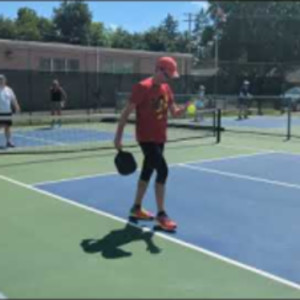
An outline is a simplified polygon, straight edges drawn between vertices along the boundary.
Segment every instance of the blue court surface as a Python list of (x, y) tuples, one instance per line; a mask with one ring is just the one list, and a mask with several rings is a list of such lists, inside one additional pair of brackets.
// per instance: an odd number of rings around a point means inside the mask
[[(286, 128), (287, 126), (287, 114), (285, 114), (281, 116), (249, 116), (249, 119), (237, 120), (237, 116), (233, 117), (227, 117), (223, 116), (222, 121), (222, 126), (243, 127), (263, 128), (267, 129), (276, 128)], [(300, 118), (298, 117), (293, 117), (291, 120), (291, 124), (295, 126), (300, 126)]]
[[(299, 258), (300, 248), (299, 222), (300, 210), (300, 156), (291, 154), (270, 152), (267, 153), (223, 159), (175, 165), (171, 167), (167, 189), (166, 205), (169, 215), (178, 222), (178, 231), (172, 235), (181, 240), (266, 272), (296, 283), (300, 283), (300, 262)], [(135, 194), (136, 183), (139, 173), (126, 177), (113, 174), (36, 184), (38, 188), (85, 205), (126, 219)], [(151, 184), (144, 202), (145, 207), (155, 212), (155, 201), (153, 189)], [(143, 222), (148, 226), (152, 228), (154, 224), (150, 222)]]
[[(76, 144), (91, 142), (103, 142), (112, 141), (114, 137), (114, 132), (104, 131), (99, 130), (95, 129), (69, 128), (50, 128), (37, 129), (29, 130), (28, 131), (22, 130), (17, 130), (13, 131), (13, 139), (16, 146), (21, 147), (49, 146), (54, 146)], [(0, 145), (4, 145), (4, 135), (0, 133)], [(132, 139), (133, 135), (128, 134), (124, 134), (124, 139)]]

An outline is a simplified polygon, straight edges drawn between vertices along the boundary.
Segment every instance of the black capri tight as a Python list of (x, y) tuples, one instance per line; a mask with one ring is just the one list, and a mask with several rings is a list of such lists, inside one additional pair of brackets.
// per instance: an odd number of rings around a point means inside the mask
[(157, 172), (156, 183), (165, 184), (166, 180), (168, 176), (168, 168), (167, 164), (163, 155), (164, 148), (164, 144), (159, 144), (151, 142), (144, 142), (139, 144), (143, 152), (144, 156), (144, 160), (142, 169), (140, 177), (140, 179), (146, 182), (148, 182), (150, 179), (155, 169)]

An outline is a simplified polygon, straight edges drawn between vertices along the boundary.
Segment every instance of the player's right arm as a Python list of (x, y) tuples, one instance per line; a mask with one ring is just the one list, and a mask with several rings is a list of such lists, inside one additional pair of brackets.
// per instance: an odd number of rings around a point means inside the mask
[(120, 119), (118, 123), (114, 141), (114, 145), (117, 150), (121, 150), (122, 148), (122, 137), (125, 125), (126, 125), (129, 116), (143, 100), (144, 98), (144, 93), (145, 91), (143, 86), (139, 84), (135, 84), (132, 89), (131, 95), (126, 105), (121, 114)]
[(123, 110), (120, 117), (115, 135), (114, 141), (114, 145), (117, 150), (121, 150), (122, 148), (122, 139), (124, 128), (127, 122), (129, 115), (134, 111), (136, 106), (134, 103), (130, 102), (129, 101)]

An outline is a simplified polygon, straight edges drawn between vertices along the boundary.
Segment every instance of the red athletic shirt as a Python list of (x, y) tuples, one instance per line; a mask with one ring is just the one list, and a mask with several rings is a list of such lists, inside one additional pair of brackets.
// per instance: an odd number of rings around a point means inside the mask
[(164, 143), (167, 138), (167, 116), (169, 107), (174, 101), (174, 97), (169, 85), (165, 83), (158, 85), (154, 85), (152, 77), (144, 80), (133, 86), (130, 102), (136, 104), (136, 138), (138, 142), (149, 142)]

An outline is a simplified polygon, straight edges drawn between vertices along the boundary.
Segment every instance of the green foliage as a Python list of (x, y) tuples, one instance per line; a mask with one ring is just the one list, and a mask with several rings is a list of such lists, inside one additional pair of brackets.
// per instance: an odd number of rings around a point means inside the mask
[(58, 40), (57, 31), (56, 33), (55, 27), (52, 21), (46, 18), (41, 17), (39, 20), (38, 25), (38, 29), (40, 33), (42, 41), (44, 41), (49, 42)]
[[(300, 54), (300, 2), (294, 1), (285, 2), (277, 1), (215, 1), (209, 0), (209, 7), (206, 11), (202, 9), (193, 13), (194, 19), (192, 35), (187, 32), (180, 32), (178, 28), (178, 21), (170, 14), (159, 24), (141, 33), (131, 33), (121, 27), (115, 30), (107, 29), (102, 22), (92, 22), (92, 14), (89, 10), (88, 5), (82, 0), (61, 2), (59, 6), (53, 10), (53, 17), (49, 19), (37, 16), (34, 10), (24, 7), (19, 9), (16, 21), (0, 16), (0, 38), (11, 39), (64, 42), (74, 44), (155, 51), (170, 52), (192, 52), (197, 59), (214, 58), (215, 37), (218, 33), (219, 41), (219, 61), (281, 62), (291, 62), (299, 60)], [(222, 9), (226, 15), (226, 21), (222, 21), (218, 13)]]
[(156, 28), (154, 27), (149, 30), (145, 32), (144, 37), (145, 42), (147, 46), (146, 50), (159, 51), (166, 51), (166, 46), (164, 42), (164, 35), (161, 30), (160, 28)]
[(183, 53), (188, 53), (189, 51), (189, 47), (188, 32), (186, 31), (182, 33), (179, 33), (176, 40), (176, 52)]
[(109, 46), (110, 44), (110, 40), (108, 32), (105, 28), (103, 23), (99, 22), (92, 22), (89, 31), (89, 44), (93, 46)]
[(172, 15), (168, 14), (168, 15), (162, 22), (158, 27), (153, 27), (144, 33), (144, 38), (146, 49), (151, 51), (174, 52), (188, 52), (188, 37), (186, 32), (180, 33), (178, 29), (178, 23)]
[[(248, 2), (243, 1), (227, 2), (220, 1), (212, 3), (210, 11), (214, 21), (215, 30), (219, 30), (221, 35), (220, 48), (220, 56), (221, 60), (243, 60), (260, 62), (292, 61), (299, 60), (300, 48), (299, 38), (300, 30), (300, 2), (292, 1), (288, 2), (272, 1), (264, 2), (260, 1)], [(217, 22), (217, 18), (213, 15), (217, 6), (221, 7), (227, 15), (227, 21), (221, 24)]]
[(168, 15), (160, 27), (161, 32), (163, 41), (165, 45), (166, 51), (171, 52), (176, 52), (177, 50), (177, 41), (179, 37), (178, 25), (178, 21), (176, 21), (172, 15), (168, 14)]
[(163, 21), (160, 27), (162, 32), (165, 36), (165, 38), (169, 39), (170, 40), (174, 40), (177, 38), (178, 34), (178, 23), (171, 14), (168, 14), (166, 18)]
[(17, 30), (16, 27), (15, 22), (7, 18), (5, 18), (2, 16), (0, 16), (0, 38), (3, 39), (15, 39)]
[(212, 28), (209, 23), (209, 17), (206, 12), (202, 9), (197, 13), (195, 15), (195, 21), (194, 28), (192, 34), (192, 51), (196, 57), (201, 59), (205, 59), (205, 47), (207, 46), (208, 42), (212, 40), (213, 38), (214, 33), (212, 30)]
[(144, 38), (144, 34), (136, 33), (135, 32), (132, 36), (132, 43), (133, 47), (132, 49), (140, 50), (144, 50), (148, 49), (147, 46), (147, 45)]
[(133, 40), (130, 33), (120, 27), (119, 26), (116, 30), (112, 30), (111, 33), (111, 39), (110, 37), (111, 47), (114, 48), (120, 48), (131, 49), (133, 46)]
[(39, 19), (35, 11), (31, 9), (24, 7), (25, 8), (20, 8), (18, 11), (16, 22), (17, 35), (17, 39), (24, 40), (41, 40), (41, 35), (39, 29), (38, 30)]
[(63, 1), (59, 8), (54, 8), (54, 16), (53, 21), (56, 28), (58, 32), (58, 36), (60, 41), (73, 44), (78, 44), (87, 45), (89, 42), (89, 30), (91, 26), (92, 15), (88, 8), (87, 4), (80, 0), (75, 1)]
[(0, 37), (11, 39), (51, 41), (85, 45), (110, 47), (128, 49), (136, 49), (154, 51), (179, 52), (188, 52), (188, 37), (186, 32), (180, 33), (178, 29), (178, 22), (172, 15), (168, 14), (164, 20), (157, 27), (153, 27), (142, 33), (131, 33), (119, 26), (116, 30), (107, 29), (103, 23), (99, 22), (92, 22), (92, 15), (88, 8), (88, 5), (83, 0), (73, 1), (68, 1), (64, 0), (59, 6), (53, 10), (53, 17), (49, 19), (38, 17), (34, 10), (26, 8), (21, 8), (18, 12), (18, 17), (15, 22), (9, 19), (0, 18)]

